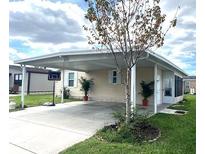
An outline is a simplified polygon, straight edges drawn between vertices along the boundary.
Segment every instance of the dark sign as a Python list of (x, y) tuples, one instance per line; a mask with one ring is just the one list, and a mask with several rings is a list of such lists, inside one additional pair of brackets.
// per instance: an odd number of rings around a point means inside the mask
[(51, 71), (49, 71), (48, 74), (48, 80), (59, 80), (57, 81), (61, 80), (61, 72)]

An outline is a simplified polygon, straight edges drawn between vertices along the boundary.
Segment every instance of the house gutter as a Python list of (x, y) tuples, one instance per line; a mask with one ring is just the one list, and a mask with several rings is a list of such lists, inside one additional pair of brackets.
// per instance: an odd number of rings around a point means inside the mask
[(150, 52), (146, 52), (146, 56), (138, 59), (141, 60), (148, 59), (150, 54), (148, 53)]

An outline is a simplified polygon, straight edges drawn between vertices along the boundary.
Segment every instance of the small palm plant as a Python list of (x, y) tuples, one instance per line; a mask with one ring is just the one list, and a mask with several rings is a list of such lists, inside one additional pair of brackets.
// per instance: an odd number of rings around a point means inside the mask
[(89, 80), (85, 78), (81, 77), (79, 80), (79, 81), (81, 85), (81, 90), (84, 91), (84, 101), (87, 101), (88, 99), (88, 92), (94, 84), (93, 79), (89, 79)]
[(147, 83), (144, 81), (143, 80), (140, 84), (142, 89), (143, 90), (139, 93), (144, 97), (143, 102), (143, 106), (147, 106), (148, 104), (148, 98), (153, 95), (154, 91), (153, 84), (154, 86), (154, 82), (152, 81), (148, 83)]

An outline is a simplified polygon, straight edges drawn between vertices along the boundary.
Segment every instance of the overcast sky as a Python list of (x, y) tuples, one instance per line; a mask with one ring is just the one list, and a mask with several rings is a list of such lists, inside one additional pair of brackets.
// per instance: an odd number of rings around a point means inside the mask
[[(10, 35), (9, 43), (10, 47), (9, 59), (11, 65), (14, 60), (36, 56), (54, 52), (65, 51), (80, 49), (85, 49), (92, 48), (87, 44), (86, 35), (82, 28), (87, 22), (84, 18), (84, 16), (86, 9), (86, 3), (82, 0), (65, 0), (57, 1), (53, 0), (47, 1), (40, 1), (36, 0), (30, 1), (14, 1), (10, 0), (9, 6), (10, 10), (10, 17), (9, 21)], [(196, 61), (195, 62), (196, 54), (196, 46), (195, 35), (196, 31), (195, 6), (195, 0), (162, 0), (161, 5), (164, 13), (167, 14), (167, 21), (169, 21), (174, 15), (179, 4), (181, 7), (178, 13), (178, 20), (176, 28), (170, 30), (165, 39), (165, 45), (155, 51), (171, 61), (187, 72), (190, 75), (195, 75)]]

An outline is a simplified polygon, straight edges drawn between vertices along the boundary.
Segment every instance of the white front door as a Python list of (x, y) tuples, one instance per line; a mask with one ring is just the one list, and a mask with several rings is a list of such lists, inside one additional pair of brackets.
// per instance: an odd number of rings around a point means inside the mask
[(173, 86), (174, 82), (173, 80), (174, 76), (173, 72), (169, 71), (163, 71), (163, 103), (172, 103), (173, 101)]

